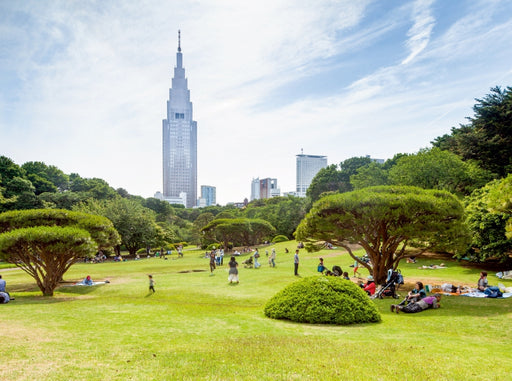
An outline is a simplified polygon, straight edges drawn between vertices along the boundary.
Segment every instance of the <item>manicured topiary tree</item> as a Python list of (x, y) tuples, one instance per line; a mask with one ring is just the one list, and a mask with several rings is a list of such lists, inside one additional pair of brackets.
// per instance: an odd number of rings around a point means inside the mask
[(264, 311), (266, 316), (276, 319), (285, 319), (302, 323), (347, 325), (361, 323), (379, 322), (381, 318), (377, 308), (364, 291), (352, 282), (336, 277), (327, 277), (322, 276), (305, 278), (289, 285), (269, 300), (266, 305)]
[(111, 221), (105, 217), (78, 212), (52, 209), (42, 209), (38, 210), (25, 210), (0, 213), (0, 258), (12, 263), (33, 277), (44, 296), (52, 296), (64, 273), (75, 263), (85, 257), (92, 257), (98, 250), (111, 248), (119, 243), (119, 236)]
[(284, 235), (279, 235), (275, 236), (272, 240), (273, 244), (274, 243), (284, 242), (290, 240)]

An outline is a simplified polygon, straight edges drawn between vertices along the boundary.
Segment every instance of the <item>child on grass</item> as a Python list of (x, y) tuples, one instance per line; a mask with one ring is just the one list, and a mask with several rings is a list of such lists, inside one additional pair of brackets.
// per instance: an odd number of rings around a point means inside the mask
[(154, 294), (155, 292), (154, 286), (155, 282), (152, 275), (148, 275), (149, 281), (149, 291), (152, 291)]

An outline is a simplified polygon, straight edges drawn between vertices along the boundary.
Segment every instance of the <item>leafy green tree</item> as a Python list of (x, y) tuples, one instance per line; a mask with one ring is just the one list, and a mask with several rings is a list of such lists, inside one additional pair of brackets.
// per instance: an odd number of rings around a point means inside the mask
[(275, 232), (275, 228), (266, 221), (259, 219), (235, 218), (237, 219), (228, 218), (226, 219), (216, 219), (212, 221), (202, 229), (203, 233), (214, 233), (217, 242), (223, 242), (226, 249), (231, 241), (236, 246), (247, 245), (253, 245), (261, 242), (268, 237), (269, 241)]
[(202, 248), (206, 248), (210, 244), (215, 242), (215, 237), (210, 231), (207, 235), (206, 232), (202, 232), (203, 227), (207, 226), (207, 225), (216, 218), (211, 212), (204, 212), (197, 217), (193, 224), (193, 234), (194, 236), (193, 241), (199, 243)]
[(109, 199), (113, 199), (119, 196), (117, 193), (112, 187), (110, 187), (106, 181), (102, 179), (96, 178), (89, 179), (80, 177), (78, 174), (71, 174), (69, 178), (70, 180), (70, 190), (76, 192), (83, 192), (87, 193), (90, 197), (98, 200)]
[(58, 193), (46, 192), (41, 194), (37, 197), (48, 207), (51, 208), (72, 210), (74, 206), (79, 204), (79, 203), (87, 201), (90, 197), (89, 195), (83, 192), (78, 192), (66, 191), (64, 192), (56, 192)]
[(27, 177), (33, 184), (36, 188), (36, 195), (45, 192), (54, 192), (67, 190), (69, 185), (69, 177), (62, 172), (61, 170), (54, 166), (48, 166), (42, 162), (32, 162), (25, 162), (21, 167), (25, 172)]
[(343, 183), (344, 178), (342, 174), (338, 169), (337, 165), (333, 164), (321, 169), (320, 169), (311, 182), (311, 183), (306, 192), (307, 196), (313, 201), (315, 201), (319, 199), (322, 193), (329, 192), (337, 192), (340, 188)]
[(23, 169), (11, 160), (11, 159), (4, 156), (0, 156), (0, 186), (5, 187), (9, 181), (16, 177), (24, 178), (25, 174)]
[(296, 230), (296, 239), (306, 242), (308, 250), (320, 249), (325, 242), (345, 248), (351, 257), (358, 260), (352, 251), (350, 244), (360, 244), (371, 259), (371, 265), (360, 261), (362, 266), (366, 267), (378, 283), (384, 283), (389, 269), (396, 269), (401, 259), (405, 256), (407, 247), (414, 247), (419, 251), (431, 250), (441, 246), (444, 250), (451, 248), (457, 251), (465, 245), (467, 235), (464, 223), (464, 208), (455, 196), (445, 191), (427, 190), (416, 187), (382, 186), (365, 188), (357, 191), (326, 196), (317, 201)]
[(512, 175), (510, 175), (502, 180), (491, 182), (481, 189), (474, 191), (466, 200), (466, 207), (467, 223), (471, 232), (471, 242), (468, 254), (472, 260), (483, 262), (492, 259), (496, 259), (502, 262), (509, 262), (512, 251)]
[(259, 218), (267, 221), (276, 228), (276, 234), (282, 234), (291, 239), (296, 228), (305, 215), (308, 203), (308, 199), (292, 196), (287, 196), (285, 197), (276, 197), (262, 200), (258, 203), (253, 202), (249, 203), (244, 212), (245, 217), (253, 219), (254, 218)]
[(29, 180), (16, 176), (6, 184), (4, 195), (11, 200), (8, 202), (4, 202), (2, 206), (4, 211), (20, 209), (37, 209), (43, 207), (44, 203), (40, 200), (39, 200), (35, 194), (35, 188)]
[(431, 143), (436, 147), (450, 151), (462, 157), (463, 161), (474, 160), (484, 169), (503, 177), (512, 172), (512, 86), (502, 89), (498, 86), (491, 89), (489, 93), (482, 99), (476, 99), (477, 103), (473, 106), (474, 117), (469, 118), (470, 124), (462, 125), (458, 128), (452, 127), (450, 135), (445, 135), (437, 138)]
[(481, 187), (494, 177), (491, 173), (480, 168), (473, 162), (464, 162), (456, 155), (450, 152), (442, 150), (438, 148), (420, 150), (417, 154), (404, 156), (397, 160), (396, 164), (389, 171), (389, 179), (392, 184), (400, 185), (417, 186), (426, 189), (436, 189), (445, 190), (460, 195), (465, 195), (470, 194), (473, 190)]
[(173, 207), (168, 202), (151, 197), (143, 200), (142, 204), (143, 206), (152, 210), (156, 213), (156, 221), (162, 222), (165, 221), (170, 222), (175, 214)]
[[(112, 200), (91, 200), (86, 203), (75, 206), (74, 210), (101, 215), (106, 217), (111, 220), (114, 226), (121, 236), (121, 243), (129, 251), (130, 255), (135, 255), (138, 249), (157, 244), (161, 244), (159, 233), (155, 220), (154, 212), (135, 201), (118, 197)], [(120, 253), (120, 246), (116, 246), (116, 252)]]
[(97, 250), (111, 247), (118, 243), (119, 237), (111, 222), (104, 217), (82, 213), (63, 210), (45, 209), (33, 210), (11, 211), (0, 214), (0, 257), (16, 265), (33, 277), (45, 296), (52, 296), (54, 291), (62, 277), (72, 264), (76, 263), (80, 258), (92, 256)]
[(14, 263), (35, 279), (38, 286), (45, 296), (52, 296), (62, 277), (69, 267), (81, 258), (93, 256), (97, 247), (87, 231), (71, 227), (51, 227), (45, 226), (19, 229), (0, 234), (0, 256), (10, 262)]
[(355, 175), (350, 176), (350, 182), (354, 189), (360, 189), (372, 186), (389, 185), (389, 177), (388, 172), (383, 165), (376, 162), (372, 162), (365, 166), (358, 169)]
[(322, 193), (331, 192), (339, 192), (341, 193), (353, 190), (350, 180), (351, 176), (356, 175), (359, 168), (369, 165), (372, 161), (372, 159), (368, 157), (352, 157), (340, 163), (339, 168), (335, 165), (331, 165), (319, 171), (312, 181), (307, 191), (307, 195), (312, 201), (316, 201), (321, 197)]

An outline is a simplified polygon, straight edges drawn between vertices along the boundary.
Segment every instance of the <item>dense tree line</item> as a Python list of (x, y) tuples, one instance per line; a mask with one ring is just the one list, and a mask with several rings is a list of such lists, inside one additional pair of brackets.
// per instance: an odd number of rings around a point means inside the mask
[[(205, 247), (213, 243), (228, 244), (226, 226), (236, 226), (238, 241), (241, 236), (249, 237), (254, 225), (247, 221), (264, 221), (272, 227), (267, 230), (267, 239), (273, 234), (293, 238), (298, 225), (317, 201), (328, 195), (341, 194), (376, 186), (413, 187), (449, 192), (459, 198), (465, 206), (466, 223), (472, 239), (466, 251), (458, 255), (478, 260), (498, 259), (506, 260), (510, 257), (512, 245), (511, 193), (510, 176), (512, 169), (512, 88), (495, 87), (485, 97), (476, 100), (473, 117), (468, 118), (468, 123), (451, 129), (451, 133), (434, 139), (431, 146), (413, 154), (400, 153), (381, 164), (367, 157), (353, 157), (320, 170), (309, 187), (306, 199), (291, 196), (253, 201), (241, 209), (232, 206), (211, 206), (203, 208), (186, 208), (153, 198), (146, 199), (131, 195), (123, 188), (113, 189), (104, 180), (96, 178), (88, 179), (75, 174), (67, 175), (56, 167), (39, 162), (27, 162), (20, 166), (7, 157), (0, 156), (0, 211), (47, 208), (83, 211), (108, 217), (121, 235), (121, 246), (132, 252), (147, 246), (165, 246), (184, 242)], [(246, 242), (255, 242), (252, 237)]]

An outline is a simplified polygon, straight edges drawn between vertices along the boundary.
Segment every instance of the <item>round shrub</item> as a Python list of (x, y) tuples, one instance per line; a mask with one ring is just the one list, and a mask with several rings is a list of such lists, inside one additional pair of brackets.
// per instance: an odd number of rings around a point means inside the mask
[(219, 248), (220, 244), (218, 243), (212, 243), (207, 246), (206, 250), (211, 251)]
[(290, 240), (284, 235), (279, 235), (275, 236), (272, 240), (273, 244), (274, 243), (284, 242)]
[(315, 276), (302, 279), (287, 286), (268, 301), (264, 311), (266, 316), (275, 319), (285, 319), (302, 323), (346, 325), (360, 323), (378, 322), (382, 319), (376, 307), (363, 290), (352, 282), (338, 277), (322, 276)]

